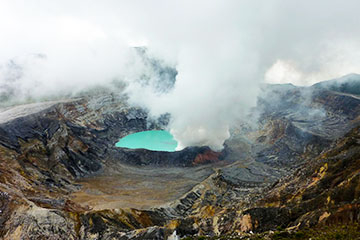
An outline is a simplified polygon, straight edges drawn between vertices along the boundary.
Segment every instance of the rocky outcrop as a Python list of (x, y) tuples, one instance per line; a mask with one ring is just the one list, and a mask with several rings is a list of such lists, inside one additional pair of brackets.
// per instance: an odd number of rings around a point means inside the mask
[(144, 149), (113, 149), (117, 152), (112, 154), (117, 156), (122, 162), (133, 165), (141, 165), (174, 166), (178, 166), (187, 167), (202, 164), (218, 162), (222, 160), (226, 157), (226, 149), (221, 152), (216, 152), (212, 151), (209, 147), (188, 147), (183, 150), (174, 152), (170, 152), (152, 151)]
[[(35, 104), (28, 106), (19, 106), (2, 112), (2, 123), (0, 123), (0, 144), (1, 160), (0, 165), (1, 177), (0, 182), (1, 198), (1, 212), (2, 236), (9, 239), (18, 237), (27, 238), (38, 238), (51, 236), (55, 239), (63, 239), (91, 238), (92, 235), (105, 236), (102, 231), (108, 232), (127, 231), (164, 224), (169, 217), (165, 215), (157, 216), (157, 211), (147, 212), (87, 212), (91, 209), (76, 204), (70, 200), (69, 194), (81, 188), (74, 180), (103, 172), (106, 168), (121, 164), (140, 166), (146, 165), (150, 166), (189, 167), (199, 164), (196, 160), (205, 153), (212, 153), (208, 147), (191, 147), (175, 153), (150, 151), (142, 149), (135, 150), (116, 148), (114, 145), (119, 138), (133, 132), (162, 127), (161, 121), (148, 119), (145, 111), (123, 105), (124, 99), (110, 95), (102, 96), (89, 99), (85, 98), (47, 103)], [(218, 162), (224, 158), (226, 152), (216, 154)], [(80, 224), (84, 229), (82, 235), (78, 232)], [(114, 222), (114, 226), (107, 225), (110, 218)], [(149, 219), (144, 222), (143, 217)], [(119, 218), (128, 220), (115, 220)], [(140, 213), (140, 217), (135, 216)]]
[[(169, 116), (165, 115), (159, 120), (149, 119), (146, 110), (127, 106), (125, 96), (110, 93), (88, 96), (74, 99), (7, 108), (0, 110), (0, 237), (7, 239), (165, 239), (175, 231), (181, 236), (206, 235), (210, 236), (231, 235), (246, 235), (255, 232), (259, 233), (280, 228), (297, 229), (322, 225), (355, 222), (359, 222), (359, 144), (360, 134), (359, 125), (360, 101), (358, 97), (345, 92), (335, 92), (320, 88), (301, 88), (287, 85), (269, 86), (261, 96), (250, 122), (243, 122), (234, 128), (221, 153), (213, 152), (207, 147), (190, 147), (178, 152), (159, 152), (142, 149), (122, 149), (114, 146), (118, 139), (130, 133), (151, 129), (163, 129), (167, 123)], [(140, 208), (104, 207), (95, 208), (74, 198), (72, 194), (81, 193), (86, 197), (96, 196), (112, 202), (117, 202), (115, 190), (107, 189), (107, 197), (90, 184), (106, 184), (125, 189), (124, 194), (140, 191), (148, 192), (150, 200), (157, 197), (154, 181), (169, 192), (167, 203)], [(135, 175), (118, 185), (108, 182), (111, 177), (124, 176), (126, 171)], [(141, 174), (147, 175), (146, 180), (138, 179)], [(83, 182), (88, 179), (86, 189)], [(137, 202), (143, 199), (132, 199)]]
[[(277, 220), (281, 218), (281, 222), (270, 221), (281, 227), (313, 227), (319, 224), (346, 224), (360, 221), (359, 208), (360, 165), (359, 162), (360, 147), (358, 139), (360, 138), (360, 130), (358, 126), (352, 130), (343, 138), (337, 142), (327, 151), (323, 153), (315, 159), (309, 158), (303, 166), (304, 167), (298, 169), (294, 175), (282, 179), (274, 185), (256, 205), (261, 206), (262, 213)], [(271, 227), (261, 223), (263, 217), (258, 215), (259, 208), (252, 208), (242, 213), (250, 215), (253, 222), (258, 222), (257, 226), (253, 224), (251, 230), (256, 230), (260, 231), (274, 229), (274, 226)], [(274, 211), (273, 215), (268, 210)]]

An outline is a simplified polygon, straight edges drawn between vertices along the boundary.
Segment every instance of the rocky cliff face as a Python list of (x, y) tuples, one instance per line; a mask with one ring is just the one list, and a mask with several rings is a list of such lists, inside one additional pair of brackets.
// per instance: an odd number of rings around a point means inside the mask
[(182, 236), (207, 235), (211, 236), (230, 235), (246, 235), (250, 232), (262, 232), (280, 228), (297, 229), (325, 224), (334, 224), (359, 221), (359, 182), (359, 128), (360, 98), (345, 91), (336, 92), (320, 87), (301, 88), (289, 85), (266, 86), (250, 121), (241, 123), (232, 129), (231, 138), (226, 141), (224, 150), (220, 153), (212, 152), (208, 147), (195, 147), (172, 153), (115, 148), (115, 143), (121, 137), (133, 132), (166, 127), (166, 119), (149, 119), (145, 110), (129, 107), (125, 98), (116, 94), (106, 93), (62, 101), (46, 102), (0, 109), (0, 236), (5, 239), (165, 239), (175, 231)]

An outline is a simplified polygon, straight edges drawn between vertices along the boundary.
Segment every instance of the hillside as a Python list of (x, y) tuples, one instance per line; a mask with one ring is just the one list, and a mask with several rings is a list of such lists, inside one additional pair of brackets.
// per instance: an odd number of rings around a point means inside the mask
[(151, 119), (145, 109), (130, 107), (123, 95), (110, 92), (90, 93), (77, 98), (3, 108), (0, 112), (0, 236), (4, 239), (165, 239), (175, 231), (180, 236), (194, 238), (198, 236), (250, 238), (275, 235), (271, 231), (281, 230), (289, 234), (309, 229), (346, 224), (357, 224), (360, 219), (360, 129), (359, 125), (360, 101), (355, 92), (325, 87), (321, 84), (311, 87), (298, 87), (286, 85), (266, 85), (259, 97), (258, 104), (248, 118), (234, 126), (222, 152), (216, 153), (207, 147), (191, 147), (175, 153), (116, 148), (115, 143), (121, 137), (131, 133), (145, 130), (166, 128), (167, 118)]

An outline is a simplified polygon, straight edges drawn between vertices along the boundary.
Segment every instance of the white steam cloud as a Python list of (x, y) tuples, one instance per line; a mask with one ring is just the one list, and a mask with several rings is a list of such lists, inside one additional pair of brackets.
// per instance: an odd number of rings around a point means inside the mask
[[(144, 1), (137, 0), (127, 1), (106, 0), (102, 1), (72, 1), (66, 0), (57, 2), (42, 0), (2, 0), (0, 6), (0, 92), (14, 86), (19, 95), (35, 97), (70, 91), (80, 91), (86, 87), (98, 85), (109, 85), (115, 79), (123, 79), (129, 84), (127, 89), (132, 103), (146, 106), (154, 116), (167, 112), (171, 114), (170, 130), (182, 146), (207, 145), (218, 151), (229, 136), (229, 127), (245, 116), (248, 109), (256, 103), (258, 84), (264, 81), (275, 83), (292, 82), (299, 85), (304, 85), (354, 72), (360, 72), (360, 33), (358, 11), (360, 4), (355, 0), (326, 0), (310, 1), (274, 0), (260, 1), (254, 0)], [(144, 72), (151, 74), (130, 47), (146, 45), (150, 54), (165, 61), (169, 66), (176, 66), (178, 73), (174, 88), (166, 94), (158, 94), (151, 85), (140, 85), (137, 80)], [(16, 69), (19, 64), (21, 68), (20, 74)]]

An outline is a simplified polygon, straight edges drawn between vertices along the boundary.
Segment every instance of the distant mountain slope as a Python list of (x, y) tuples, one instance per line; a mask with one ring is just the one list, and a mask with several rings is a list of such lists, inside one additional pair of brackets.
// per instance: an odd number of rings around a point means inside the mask
[(330, 80), (317, 83), (312, 86), (313, 88), (318, 89), (323, 89), (340, 92), (344, 93), (360, 95), (360, 74), (349, 74), (340, 78)]

